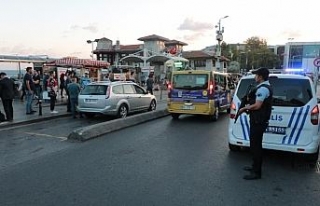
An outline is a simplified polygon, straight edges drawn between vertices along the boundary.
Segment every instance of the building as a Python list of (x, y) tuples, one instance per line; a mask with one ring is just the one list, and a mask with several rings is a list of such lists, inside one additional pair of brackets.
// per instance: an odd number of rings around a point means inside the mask
[(285, 44), (284, 55), (284, 68), (303, 69), (307, 72), (310, 73), (314, 73), (316, 68), (315, 67), (313, 63), (314, 59), (320, 56), (320, 42), (289, 42)]
[[(166, 62), (170, 60), (177, 61), (182, 61), (189, 62), (189, 67), (196, 69), (200, 69), (213, 70), (217, 58), (214, 53), (202, 51), (191, 51), (187, 52), (183, 51), (183, 47), (189, 44), (176, 40), (172, 40), (155, 34), (150, 35), (138, 38), (138, 40), (144, 42), (140, 44), (128, 45), (122, 45), (118, 39), (114, 45), (113, 41), (107, 38), (96, 39), (97, 45), (95, 49), (91, 52), (96, 55), (98, 60), (106, 61), (116, 67), (120, 65), (130, 65), (137, 68), (142, 68), (142, 70), (150, 70), (151, 66), (157, 79), (163, 78), (166, 72)], [(225, 63), (226, 59), (221, 56), (222, 64), (226, 67)], [(88, 43), (92, 43), (90, 40)]]

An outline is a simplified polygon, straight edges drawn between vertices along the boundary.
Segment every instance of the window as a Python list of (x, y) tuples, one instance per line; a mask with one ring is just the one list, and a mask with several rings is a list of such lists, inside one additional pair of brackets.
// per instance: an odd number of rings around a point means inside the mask
[[(270, 78), (269, 81), (273, 89), (273, 106), (285, 106), (289, 107), (296, 106), (303, 106), (309, 102), (312, 98), (311, 86), (309, 81), (305, 79), (288, 79), (274, 78)], [(253, 79), (244, 79), (239, 86), (237, 93), (238, 98), (242, 98), (246, 93), (247, 89), (251, 83), (255, 84)]]
[(123, 85), (125, 95), (126, 94), (135, 94), (136, 93), (132, 85), (128, 84), (124, 84), (126, 85)]
[(206, 65), (206, 60), (194, 60), (194, 66), (197, 67), (205, 67)]
[(113, 86), (112, 91), (114, 94), (123, 94), (123, 89), (122, 85), (117, 85), (119, 86)]
[(134, 85), (135, 90), (137, 94), (145, 94), (145, 90), (142, 88), (136, 85)]
[(208, 74), (175, 74), (173, 77), (173, 87), (176, 89), (194, 89), (192, 90), (199, 89), (207, 89), (208, 85)]
[(88, 85), (81, 91), (81, 95), (106, 95), (106, 93), (108, 86), (106, 85)]

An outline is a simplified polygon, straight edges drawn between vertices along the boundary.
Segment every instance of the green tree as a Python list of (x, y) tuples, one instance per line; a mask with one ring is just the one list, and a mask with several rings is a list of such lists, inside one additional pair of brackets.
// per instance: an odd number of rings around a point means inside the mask
[(268, 49), (267, 45), (267, 41), (258, 37), (254, 36), (254, 37), (249, 38), (245, 41), (246, 47), (245, 52), (247, 61), (247, 70), (249, 69), (253, 69), (261, 67), (274, 68), (279, 63), (279, 59), (278, 56)]

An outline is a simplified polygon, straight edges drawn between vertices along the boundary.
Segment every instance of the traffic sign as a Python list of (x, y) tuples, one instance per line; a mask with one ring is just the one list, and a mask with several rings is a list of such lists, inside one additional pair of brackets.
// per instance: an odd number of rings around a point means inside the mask
[(315, 67), (320, 67), (320, 57), (318, 57), (314, 59), (313, 63)]

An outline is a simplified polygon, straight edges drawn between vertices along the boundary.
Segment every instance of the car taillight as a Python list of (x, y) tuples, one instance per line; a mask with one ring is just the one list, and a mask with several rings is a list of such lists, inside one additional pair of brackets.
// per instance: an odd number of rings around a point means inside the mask
[(230, 118), (233, 119), (235, 118), (236, 114), (236, 106), (234, 102), (233, 101), (230, 107)]
[(317, 104), (312, 110), (311, 113), (311, 123), (314, 125), (318, 125), (319, 121), (319, 109)]
[(108, 99), (110, 96), (110, 86), (107, 87), (106, 95), (106, 99)]

